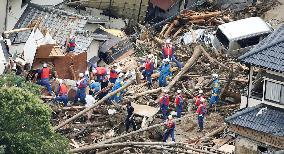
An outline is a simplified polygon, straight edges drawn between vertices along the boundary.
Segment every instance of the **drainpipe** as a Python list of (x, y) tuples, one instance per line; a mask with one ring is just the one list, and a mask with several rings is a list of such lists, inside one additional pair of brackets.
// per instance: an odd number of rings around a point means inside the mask
[(8, 3), (9, 5), (9, 0), (7, 0), (6, 3), (6, 8), (5, 21), (5, 29), (4, 29), (6, 32), (7, 28), (7, 22), (8, 18), (7, 20), (8, 16), (8, 5), (9, 7)]

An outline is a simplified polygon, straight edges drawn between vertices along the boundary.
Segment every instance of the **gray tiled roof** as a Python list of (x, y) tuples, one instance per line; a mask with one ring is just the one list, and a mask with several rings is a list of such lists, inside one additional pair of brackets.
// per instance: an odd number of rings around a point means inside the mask
[(230, 124), (237, 125), (255, 130), (261, 132), (268, 133), (277, 136), (284, 136), (284, 109), (277, 108), (270, 106), (262, 104), (261, 105), (250, 107), (238, 112), (231, 116), (225, 119), (226, 122)]
[(284, 72), (284, 25), (282, 25), (282, 26), (264, 39), (258, 44), (248, 52), (238, 58), (243, 63), (250, 64), (256, 66), (262, 67), (276, 71)]
[[(87, 20), (80, 16), (77, 16), (64, 11), (50, 8), (33, 4), (30, 3), (27, 7), (18, 21), (15, 26), (15, 29), (20, 28), (24, 28), (28, 26), (33, 20), (36, 20), (41, 18), (41, 22), (38, 26), (43, 29), (46, 28), (48, 29), (52, 37), (56, 40), (59, 45), (64, 46), (65, 46), (65, 42), (68, 35), (68, 33), (72, 32), (73, 33), (77, 31), (80, 32), (84, 31), (84, 28), (87, 22)], [(90, 43), (91, 45), (92, 38), (86, 35), (82, 34), (76, 34), (76, 38), (77, 50), (83, 50), (89, 47)], [(31, 31), (27, 31), (23, 32), (20, 32), (15, 34), (11, 36), (11, 41), (14, 43), (22, 43), (26, 42), (29, 36)], [(69, 18), (72, 16), (76, 16), (76, 18)]]

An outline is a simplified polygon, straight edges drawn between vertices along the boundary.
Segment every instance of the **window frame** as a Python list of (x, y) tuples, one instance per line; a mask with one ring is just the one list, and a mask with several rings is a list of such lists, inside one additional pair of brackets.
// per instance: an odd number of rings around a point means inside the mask
[[(284, 102), (281, 102), (282, 98), (284, 101), (284, 95), (281, 95), (282, 93), (283, 90), (284, 92), (284, 83), (280, 81), (275, 80), (267, 78), (264, 79), (264, 84), (263, 99), (265, 101), (269, 101), (277, 104), (284, 105)], [(272, 83), (281, 85), (280, 93), (280, 98), (279, 102), (277, 101), (271, 100), (266, 98), (267, 87), (267, 83), (269, 82), (273, 82)]]

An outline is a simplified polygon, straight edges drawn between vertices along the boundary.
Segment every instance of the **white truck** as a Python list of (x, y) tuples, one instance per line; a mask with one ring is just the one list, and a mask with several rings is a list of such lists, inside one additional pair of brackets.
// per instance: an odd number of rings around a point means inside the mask
[(212, 42), (213, 47), (219, 51), (223, 51), (228, 55), (235, 57), (237, 57), (241, 55), (250, 49), (260, 41), (272, 32), (273, 30), (270, 25), (269, 25), (259, 17), (251, 17), (249, 18), (243, 19), (219, 25), (214, 38)]

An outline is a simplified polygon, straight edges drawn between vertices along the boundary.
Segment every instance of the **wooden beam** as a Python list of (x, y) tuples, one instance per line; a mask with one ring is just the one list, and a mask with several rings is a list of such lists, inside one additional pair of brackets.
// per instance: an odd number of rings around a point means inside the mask
[(16, 33), (26, 31), (34, 29), (32, 28), (22, 28), (18, 29), (15, 29), (7, 31), (2, 32), (5, 34)]

